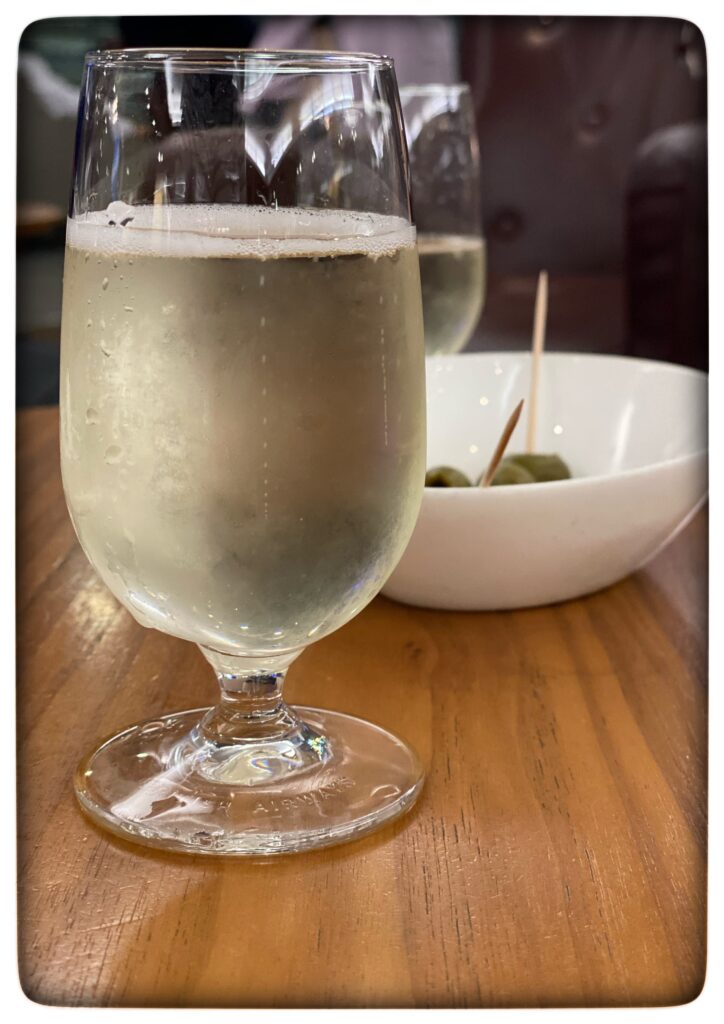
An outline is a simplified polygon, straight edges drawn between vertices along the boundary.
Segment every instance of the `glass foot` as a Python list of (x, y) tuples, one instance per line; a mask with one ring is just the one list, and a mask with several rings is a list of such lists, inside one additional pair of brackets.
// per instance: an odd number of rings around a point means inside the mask
[(98, 823), (126, 839), (169, 850), (218, 855), (261, 855), (290, 853), (349, 841), (376, 829), (410, 809), (423, 785), (423, 771), (415, 752), (390, 732), (358, 718), (330, 711), (289, 707), (290, 727), (283, 736), (222, 743), (208, 738), (214, 733), (203, 725), (213, 719), (214, 709), (189, 710), (130, 727), (102, 744), (79, 765), (75, 780), (76, 793), (84, 810)]

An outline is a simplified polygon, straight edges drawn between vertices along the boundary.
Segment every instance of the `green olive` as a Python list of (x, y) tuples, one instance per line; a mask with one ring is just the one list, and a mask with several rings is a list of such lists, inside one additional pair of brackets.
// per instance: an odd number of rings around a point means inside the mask
[(509, 455), (505, 460), (521, 467), (531, 474), (536, 482), (546, 482), (568, 479), (572, 476), (567, 465), (557, 454), (522, 453)]
[(425, 487), (470, 487), (471, 483), (467, 476), (457, 469), (447, 466), (440, 466), (428, 470), (425, 477)]
[(519, 484), (526, 484), (535, 483), (535, 477), (523, 467), (504, 458), (501, 462), (491, 482), (491, 486), (499, 486)]

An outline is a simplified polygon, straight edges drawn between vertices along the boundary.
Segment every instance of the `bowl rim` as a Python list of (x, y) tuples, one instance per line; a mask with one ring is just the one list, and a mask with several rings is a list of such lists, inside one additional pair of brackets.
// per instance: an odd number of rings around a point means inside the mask
[[(625, 470), (587, 476), (579, 476), (563, 480), (538, 482), (535, 487), (520, 485), (514, 488), (517, 492), (547, 493), (551, 487), (580, 487), (589, 484), (600, 484), (608, 481), (646, 476), (664, 468), (675, 468), (687, 462), (705, 458), (708, 464), (708, 445), (685, 454)], [(707, 384), (707, 402), (708, 397), (709, 373), (695, 368), (670, 362), (616, 354), (580, 352), (545, 352), (545, 360), (561, 361), (575, 360), (637, 364), (638, 368), (662, 371), (695, 378)], [(426, 356), (426, 365), (435, 362), (442, 364), (452, 360), (469, 359), (490, 361), (500, 357), (516, 357), (524, 361), (531, 360), (530, 351), (496, 350), (487, 352), (465, 352), (454, 354)], [(432, 493), (451, 495), (482, 493), (508, 493), (513, 485), (483, 488), (477, 485), (469, 487), (424, 487), (425, 498)], [(451, 500), (447, 497), (439, 500)]]
[[(663, 360), (654, 360), (641, 357), (610, 353), (595, 353), (580, 351), (544, 351), (544, 361), (560, 361), (575, 360), (635, 364), (641, 369), (660, 370), (677, 374), (693, 376), (707, 382), (709, 382), (709, 372), (684, 365)], [(515, 357), (524, 361), (531, 360), (531, 351), (505, 349), (506, 350), (476, 351), (464, 351), (459, 353), (430, 355), (426, 355), (426, 364), (443, 363), (451, 361), (470, 360), (488, 360), (503, 357)]]

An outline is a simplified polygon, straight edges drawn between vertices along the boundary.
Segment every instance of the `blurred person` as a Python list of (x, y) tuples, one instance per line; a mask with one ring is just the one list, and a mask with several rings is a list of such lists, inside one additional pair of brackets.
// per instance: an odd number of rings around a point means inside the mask
[(459, 47), (456, 25), (452, 18), (420, 16), (300, 16), (296, 17), (268, 17), (259, 27), (251, 43), (254, 47), (272, 49), (306, 49), (366, 52), (389, 56), (394, 59), (397, 78), (399, 85), (436, 83), (451, 84), (459, 81), (460, 74), (458, 54)]
[(488, 304), (472, 348), (526, 348), (530, 343), (530, 318), (538, 270), (545, 268), (552, 272), (547, 345), (551, 348), (636, 354), (705, 366), (707, 338), (706, 307), (707, 268), (706, 211), (706, 56), (702, 33), (688, 21), (667, 18), (467, 17), (460, 20), (462, 77), (472, 86), (481, 151), (481, 203), (490, 270)]
[(622, 270), (624, 253), (624, 219), (626, 182), (639, 144), (656, 129), (683, 122), (705, 119), (705, 62), (703, 37), (694, 26), (684, 21), (664, 18), (466, 17), (461, 22), (462, 72), (473, 92), (481, 154), (481, 198), (491, 266), (501, 272), (536, 274), (543, 266), (553, 272), (595, 273)]

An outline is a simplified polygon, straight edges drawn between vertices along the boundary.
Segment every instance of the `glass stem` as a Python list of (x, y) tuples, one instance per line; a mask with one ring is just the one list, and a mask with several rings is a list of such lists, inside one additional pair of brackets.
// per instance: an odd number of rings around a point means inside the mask
[(228, 655), (202, 646), (202, 653), (214, 668), (221, 691), (221, 699), (218, 705), (210, 709), (199, 725), (199, 731), (206, 740), (223, 745), (255, 742), (261, 739), (279, 739), (299, 729), (300, 721), (294, 712), (285, 704), (282, 694), (287, 669), (299, 652), (285, 654), (262, 660)]

